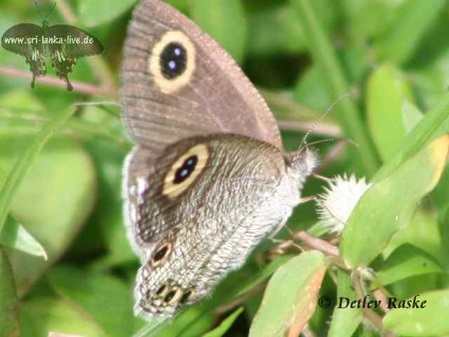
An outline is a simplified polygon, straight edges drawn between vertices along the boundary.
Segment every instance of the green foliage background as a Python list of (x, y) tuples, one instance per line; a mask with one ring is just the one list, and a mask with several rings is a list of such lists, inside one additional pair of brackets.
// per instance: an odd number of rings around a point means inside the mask
[[(174, 321), (161, 324), (155, 334), (159, 336), (258, 336), (283, 336), (295, 319), (312, 316), (308, 324), (309, 333), (316, 336), (377, 336), (388, 329), (401, 336), (439, 336), (449, 334), (448, 248), (449, 202), (449, 170), (443, 167), (446, 160), (447, 139), (427, 147), (428, 142), (449, 131), (449, 6), (448, 1), (312, 0), (172, 0), (168, 2), (192, 18), (228, 50), (260, 90), (280, 122), (286, 149), (296, 150), (309, 123), (317, 120), (341, 95), (350, 92), (352, 96), (339, 101), (308, 141), (326, 139), (340, 129), (342, 139), (349, 139), (343, 150), (334, 152), (336, 142), (318, 144), (321, 157), (332, 154), (320, 174), (330, 176), (347, 172), (367, 177), (374, 184), (349, 219), (341, 244), (342, 259), (336, 262), (315, 251), (301, 254), (294, 249), (272, 260), (274, 242), (264, 241), (241, 270), (231, 273), (209, 299), (182, 312)], [(68, 93), (60, 80), (45, 84), (39, 78), (33, 91), (29, 86), (31, 76), (22, 57), (0, 49), (0, 274), (0, 336), (29, 336), (47, 336), (49, 331), (90, 336), (130, 336), (146, 325), (132, 315), (134, 278), (139, 264), (128, 244), (122, 218), (121, 173), (123, 160), (132, 145), (119, 119), (118, 93), (122, 47), (134, 0), (57, 0), (56, 9), (48, 18), (49, 24), (69, 23), (93, 33), (106, 47), (103, 56), (80, 59), (69, 78), (86, 85)], [(336, 296), (356, 297), (378, 288), (386, 295), (406, 299), (418, 294), (430, 304), (423, 310), (370, 311), (310, 308), (320, 295), (329, 296), (335, 305)], [(0, 31), (23, 22), (41, 23), (30, 1), (3, 0), (0, 4)], [(318, 236), (314, 203), (298, 206), (288, 224), (293, 231), (308, 230)], [(304, 196), (322, 192), (322, 183), (314, 179), (307, 184)], [(310, 290), (321, 285), (320, 276), (327, 269), (319, 294)], [(84, 105), (75, 110), (73, 103), (103, 102), (99, 104)], [(41, 12), (46, 12), (52, 4), (40, 2)], [(275, 273), (264, 294), (266, 282)]]

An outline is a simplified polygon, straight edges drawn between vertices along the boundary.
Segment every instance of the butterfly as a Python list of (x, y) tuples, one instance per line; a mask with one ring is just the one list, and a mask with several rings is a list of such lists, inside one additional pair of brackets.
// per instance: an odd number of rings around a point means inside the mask
[[(50, 26), (40, 12), (36, 2), (35, 4), (38, 12), (42, 19), (42, 26), (29, 23), (24, 23), (15, 25), (6, 30), (1, 39), (3, 48), (9, 51), (25, 57), (26, 63), (30, 64), (30, 69), (33, 76), (31, 86), (33, 88), (37, 77), (45, 76), (47, 72), (45, 58), (50, 57), (52, 66), (57, 76), (65, 81), (67, 90), (72, 91), (73, 87), (68, 77), (69, 74), (79, 58), (102, 53), (104, 48), (101, 42), (91, 34), (79, 28), (69, 25), (61, 24)], [(46, 17), (50, 14), (50, 10)]]
[(284, 151), (278, 127), (272, 113), (258, 92), (227, 53), (194, 23), (173, 8), (159, 0), (143, 0), (135, 9), (127, 34), (122, 67), (121, 101), (125, 125), (137, 144), (125, 161), (123, 187), (125, 220), (128, 237), (142, 264), (137, 274), (135, 292), (135, 313), (147, 319), (154, 317), (171, 317), (184, 307), (207, 297), (225, 275), (241, 266), (258, 243), (285, 223), (300, 200), (303, 185), (318, 163), (318, 154), (307, 145), (290, 154)]

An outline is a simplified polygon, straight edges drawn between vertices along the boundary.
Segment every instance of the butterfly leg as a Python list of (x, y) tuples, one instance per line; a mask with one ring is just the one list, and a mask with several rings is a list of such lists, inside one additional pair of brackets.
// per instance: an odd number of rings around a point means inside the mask
[(302, 198), (300, 198), (297, 205), (303, 204), (310, 201), (316, 200), (316, 196), (314, 195), (311, 196)]
[[(271, 234), (270, 233), (269, 239), (270, 239), (274, 238), (277, 234), (285, 225), (288, 219), (288, 217), (286, 217), (279, 223)], [(317, 198), (314, 196), (308, 196), (310, 197), (300, 198), (299, 200), (297, 205), (308, 202), (309, 201), (314, 200)], [(292, 232), (291, 231), (286, 227), (288, 231)]]
[(284, 226), (286, 223), (288, 219), (288, 217), (286, 217), (278, 224), (271, 234), (270, 233), (269, 239), (273, 239), (277, 234)]

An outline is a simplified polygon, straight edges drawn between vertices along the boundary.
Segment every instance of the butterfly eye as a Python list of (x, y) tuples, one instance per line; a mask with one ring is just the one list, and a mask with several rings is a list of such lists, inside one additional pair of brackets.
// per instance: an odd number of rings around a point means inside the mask
[(209, 152), (209, 148), (203, 144), (198, 144), (190, 149), (184, 154), (182, 155), (172, 164), (165, 177), (162, 193), (170, 199), (174, 199), (183, 193), (195, 182), (198, 177), (204, 170), (207, 164), (210, 155)]
[(169, 31), (156, 43), (150, 52), (150, 56), (148, 62), (148, 70), (156, 84), (163, 93), (168, 94), (172, 93), (187, 85), (192, 77), (195, 67), (195, 47), (192, 42), (185, 34), (180, 31)]
[(164, 242), (158, 246), (154, 251), (151, 259), (151, 263), (152, 267), (156, 267), (163, 263), (167, 258), (171, 252), (172, 250), (172, 246), (171, 242)]

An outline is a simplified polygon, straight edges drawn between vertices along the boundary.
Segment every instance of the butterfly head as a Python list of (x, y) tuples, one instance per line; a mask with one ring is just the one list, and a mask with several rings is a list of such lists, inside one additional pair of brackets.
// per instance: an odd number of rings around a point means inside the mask
[(56, 5), (56, 2), (53, 2), (52, 6), (45, 16), (41, 13), (37, 0), (34, 1), (35, 8), (38, 14), (42, 20), (42, 24), (43, 28), (48, 28), (49, 26), (49, 24), (46, 20), (52, 12), (54, 9)]
[(300, 182), (303, 183), (307, 177), (311, 175), (319, 163), (319, 156), (317, 152), (313, 149), (307, 146), (306, 146), (301, 149), (295, 152), (288, 154), (286, 158), (287, 166), (291, 168), (293, 175), (297, 176)]

